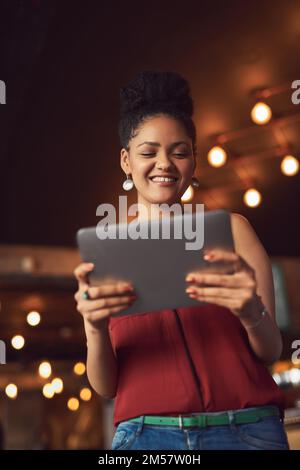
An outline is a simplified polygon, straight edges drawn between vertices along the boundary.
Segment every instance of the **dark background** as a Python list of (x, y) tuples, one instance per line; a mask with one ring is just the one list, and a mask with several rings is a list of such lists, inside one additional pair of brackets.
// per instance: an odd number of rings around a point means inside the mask
[[(245, 215), (254, 227), (270, 255), (300, 255), (297, 221), (299, 212), (300, 175), (289, 177), (281, 175), (278, 157), (262, 159), (256, 157), (266, 151), (273, 155), (281, 137), (288, 144), (296, 157), (300, 153), (300, 119), (282, 124), (279, 129), (271, 125), (257, 126), (251, 122), (250, 111), (255, 101), (252, 93), (258, 89), (284, 85), (286, 91), (267, 100), (276, 118), (300, 114), (300, 107), (291, 103), (291, 82), (300, 78), (300, 1), (241, 1), (129, 2), (20, 0), (16, 1), (2, 0), (0, 12), (0, 79), (5, 80), (7, 88), (7, 104), (0, 107), (0, 214), (1, 220), (0, 243), (75, 246), (75, 234), (78, 227), (97, 224), (96, 207), (103, 202), (117, 203), (117, 196), (124, 193), (121, 187), (123, 175), (119, 165), (120, 149), (117, 132), (119, 105), (119, 90), (141, 70), (171, 70), (179, 72), (189, 80), (194, 101), (199, 153), (197, 175), (202, 184), (194, 202), (205, 202), (208, 208), (222, 207)], [(217, 169), (208, 168), (206, 155), (217, 134), (250, 127), (248, 136), (226, 143), (230, 158), (237, 164)], [(242, 201), (243, 192), (250, 180), (262, 192), (263, 203), (255, 209), (247, 208)], [(254, 156), (246, 165), (239, 165), (238, 160), (243, 155)]]

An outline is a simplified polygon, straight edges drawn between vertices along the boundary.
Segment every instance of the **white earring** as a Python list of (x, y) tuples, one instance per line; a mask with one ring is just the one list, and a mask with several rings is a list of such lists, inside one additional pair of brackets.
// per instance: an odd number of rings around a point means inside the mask
[(200, 183), (198, 179), (196, 177), (192, 177), (192, 183), (191, 183), (194, 188), (198, 188), (200, 187)]
[(124, 190), (127, 191), (131, 190), (134, 186), (134, 185), (133, 181), (129, 174), (128, 175), (126, 174), (127, 179), (123, 182), (123, 186), (122, 184)]

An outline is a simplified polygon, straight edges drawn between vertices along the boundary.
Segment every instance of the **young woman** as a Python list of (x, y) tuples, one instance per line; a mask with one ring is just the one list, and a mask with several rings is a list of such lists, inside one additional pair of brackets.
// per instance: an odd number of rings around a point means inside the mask
[[(266, 367), (280, 357), (282, 346), (281, 336), (275, 321), (275, 307), (272, 275), (269, 258), (250, 224), (242, 215), (232, 213), (231, 221), (236, 251), (211, 250), (204, 258), (214, 266), (214, 262), (222, 260), (227, 268), (221, 273), (216, 269), (207, 274), (195, 271), (187, 275), (187, 293), (193, 298), (207, 303), (195, 307), (116, 317), (110, 315), (122, 311), (135, 301), (134, 286), (123, 283), (89, 287), (88, 276), (93, 268), (92, 264), (82, 263), (74, 271), (80, 285), (75, 295), (78, 310), (83, 317), (87, 341), (87, 374), (92, 387), (104, 398), (115, 398), (114, 424), (116, 428), (111, 449), (287, 449), (288, 445), (283, 423), (283, 396)], [(162, 203), (181, 203), (181, 196), (193, 181), (196, 162), (196, 131), (192, 120), (193, 104), (187, 81), (176, 73), (143, 72), (139, 74), (129, 85), (121, 90), (121, 117), (119, 129), (121, 144), (121, 166), (126, 176), (126, 188), (136, 186), (137, 201), (150, 210)]]

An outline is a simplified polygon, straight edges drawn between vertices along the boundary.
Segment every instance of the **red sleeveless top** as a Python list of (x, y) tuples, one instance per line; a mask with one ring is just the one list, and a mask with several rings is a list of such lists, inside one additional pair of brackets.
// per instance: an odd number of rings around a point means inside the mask
[(154, 312), (109, 318), (109, 332), (113, 348), (117, 356), (118, 370), (118, 381), (113, 420), (115, 427), (121, 421), (142, 415), (174, 415), (199, 412), (215, 412), (271, 404), (277, 405), (282, 411), (284, 406), (284, 396), (267, 369), (255, 355), (250, 346), (246, 331), (238, 318), (231, 313), (229, 309), (210, 304), (177, 309), (184, 333), (201, 387), (201, 397), (199, 394), (174, 310), (163, 310)]

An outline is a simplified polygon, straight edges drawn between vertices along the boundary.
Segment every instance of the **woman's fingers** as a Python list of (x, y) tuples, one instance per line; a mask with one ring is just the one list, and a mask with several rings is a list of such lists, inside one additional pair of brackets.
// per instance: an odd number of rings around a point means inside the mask
[(211, 296), (202, 299), (196, 296), (195, 297), (191, 297), (202, 302), (204, 302), (221, 306), (229, 309), (232, 311), (238, 310), (241, 305), (241, 303), (238, 299), (222, 298)]
[(90, 312), (86, 313), (84, 316), (85, 319), (90, 322), (93, 323), (104, 319), (115, 313), (117, 313), (123, 310), (127, 307), (128, 307), (128, 303), (124, 305), (120, 305), (120, 306), (103, 309)]
[(221, 249), (214, 249), (212, 250), (205, 250), (205, 252), (203, 258), (207, 261), (221, 261), (235, 262), (239, 260), (239, 255), (233, 251)]
[[(212, 250), (205, 258), (210, 264), (210, 269), (216, 272), (206, 272), (202, 270), (191, 272), (186, 276), (186, 280), (189, 284), (186, 291), (190, 298), (203, 302), (214, 304), (228, 308), (237, 315), (244, 309), (246, 305), (250, 305), (256, 290), (257, 285), (254, 270), (237, 254), (233, 252), (217, 249), (219, 250)], [(225, 263), (225, 272), (218, 270), (218, 262)]]
[(234, 288), (247, 287), (251, 288), (255, 286), (255, 282), (254, 279), (250, 278), (245, 271), (241, 271), (234, 274), (216, 274), (204, 273), (200, 271), (198, 272), (193, 272), (189, 273), (186, 277), (186, 281), (190, 284), (194, 284), (202, 286), (217, 286)]
[(103, 285), (95, 287), (89, 287), (88, 292), (89, 295), (91, 299), (95, 299), (101, 297), (123, 295), (121, 294), (132, 292), (134, 291), (134, 287), (129, 283), (125, 282), (116, 282), (116, 283)]
[[(90, 286), (88, 276), (94, 267), (94, 263), (81, 263), (74, 271), (74, 275), (78, 281), (79, 287), (74, 296), (77, 303), (77, 311), (82, 315), (84, 319), (91, 323), (100, 321), (105, 319), (112, 314), (117, 313), (127, 308), (136, 300), (136, 296), (133, 294), (134, 288), (130, 283), (126, 282), (117, 281), (110, 284), (105, 284), (95, 287)], [(86, 300), (83, 295), (85, 291), (88, 295)]]
[(77, 309), (80, 313), (84, 314), (87, 312), (91, 312), (97, 310), (120, 306), (121, 305), (126, 305), (128, 306), (136, 300), (136, 296), (128, 295), (129, 296), (109, 297), (103, 298), (95, 300), (80, 300), (77, 305)]
[(216, 287), (200, 287), (196, 285), (190, 285), (185, 291), (190, 295), (196, 295), (199, 299), (204, 300), (211, 297), (223, 299), (250, 299), (252, 295), (252, 289), (236, 289)]
[(75, 293), (74, 298), (78, 303), (83, 297), (83, 292), (87, 292), (90, 300), (97, 299), (104, 297), (114, 297), (122, 295), (131, 295), (134, 290), (133, 286), (128, 283), (120, 282), (116, 282), (118, 283), (104, 285), (95, 287), (92, 287), (87, 284), (81, 283), (79, 288), (77, 292)]
[(78, 281), (79, 283), (79, 285), (88, 284), (89, 284), (89, 280), (88, 277), (89, 273), (93, 270), (94, 266), (94, 264), (92, 263), (82, 263), (76, 267), (74, 271), (74, 275)]
[[(204, 257), (203, 255), (204, 260), (205, 260), (211, 264), (217, 263), (216, 270), (220, 269), (220, 272), (223, 272), (223, 265), (225, 265), (225, 269), (227, 273), (232, 273), (236, 272), (240, 270), (242, 266), (242, 260), (240, 256), (236, 253), (232, 251), (221, 249), (214, 249), (212, 250), (205, 250)], [(218, 265), (219, 262), (219, 267)], [(221, 263), (221, 268), (220, 266)]]
[(229, 250), (219, 249), (214, 249), (212, 250), (205, 250), (205, 254), (204, 254), (203, 258), (210, 263), (218, 262), (225, 263), (232, 272), (237, 272), (243, 270), (250, 272), (254, 275), (254, 270), (245, 260), (245, 259), (235, 252)]

